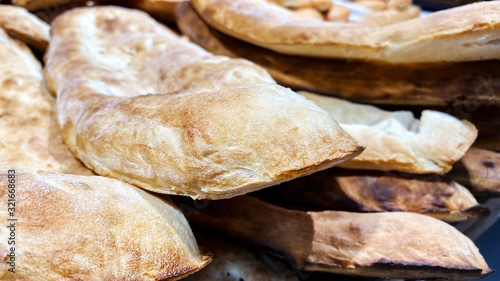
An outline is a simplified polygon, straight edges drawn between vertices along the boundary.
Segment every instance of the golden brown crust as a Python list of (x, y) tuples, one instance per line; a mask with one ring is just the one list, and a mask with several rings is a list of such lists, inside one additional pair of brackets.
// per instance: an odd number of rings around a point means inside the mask
[(155, 192), (186, 195), (194, 197), (215, 199), (235, 196), (272, 185), (333, 166), (360, 153), (362, 148), (333, 121), (327, 113), (295, 93), (276, 84), (264, 70), (249, 62), (213, 56), (200, 48), (178, 37), (142, 12), (113, 7), (75, 8), (55, 20), (51, 28), (52, 38), (47, 57), (46, 76), (50, 87), (58, 96), (59, 119), (66, 143), (77, 157), (99, 174), (114, 177)]
[(0, 27), (4, 29), (10, 36), (20, 39), (37, 50), (44, 52), (48, 45), (50, 39), (49, 30), (50, 29), (49, 25), (39, 19), (25, 10), (25, 9), (9, 5), (0, 5)]
[(341, 5), (336, 4), (331, 6), (326, 15), (326, 20), (333, 21), (348, 21), (349, 16), (350, 14), (350, 10), (348, 7)]
[(424, 110), (420, 119), (416, 119), (410, 111), (386, 111), (370, 105), (362, 105), (331, 97), (323, 96), (305, 92), (298, 92), (326, 111), (350, 134), (362, 145), (366, 147), (365, 151), (360, 155), (349, 161), (342, 163), (340, 167), (355, 169), (363, 169), (389, 171), (393, 170), (414, 173), (435, 173), (442, 174), (448, 172), (454, 163), (464, 155), (477, 137), (477, 131), (473, 124), (465, 120), (461, 121), (450, 115), (436, 111)]
[[(493, 105), (500, 105), (500, 87), (496, 87), (493, 81), (500, 80), (500, 64), (496, 61), (490, 61), (459, 63), (446, 63), (397, 65), (373, 63), (345, 60), (322, 59), (283, 55), (233, 38), (221, 33), (207, 25), (192, 8), (189, 3), (184, 3), (176, 10), (177, 16), (176, 21), (181, 31), (193, 41), (214, 54), (228, 56), (234, 58), (246, 58), (265, 68), (278, 83), (297, 89), (303, 89), (366, 103), (405, 105), (457, 105), (469, 109), (471, 104), (476, 105), (484, 104)], [(500, 151), (499, 138), (495, 139), (491, 138), (491, 141), (481, 143), (492, 148), (496, 146)], [(479, 134), (494, 134), (494, 130), (480, 130)], [(488, 125), (493, 121), (488, 120)]]
[(66, 4), (71, 3), (83, 3), (87, 1), (83, 0), (12, 0), (12, 4), (18, 6), (22, 7), (30, 11), (35, 11), (40, 10), (46, 8), (55, 7)]
[(233, 242), (228, 241), (226, 237), (214, 237), (194, 232), (198, 242), (201, 247), (207, 247), (214, 255), (214, 259), (208, 266), (196, 273), (186, 278), (185, 281), (286, 281), (298, 281), (298, 279), (288, 264), (278, 258), (266, 254), (261, 251)]
[(488, 60), (500, 58), (500, 52), (497, 46), (500, 35), (500, 20), (497, 16), (500, 11), (500, 4), (494, 2), (474, 4), (434, 13), (428, 16), (385, 26), (368, 26), (360, 24), (322, 21), (313, 21), (305, 23), (294, 19), (290, 11), (262, 0), (192, 0), (193, 6), (210, 25), (227, 34), (248, 42), (286, 54), (336, 58), (372, 60), (399, 63)]
[(313, 8), (318, 11), (327, 11), (332, 5), (332, 1), (328, 0), (267, 0), (270, 2), (275, 3), (281, 6), (291, 9)]
[(274, 206), (249, 196), (242, 196), (230, 199), (210, 202), (202, 211), (191, 213), (188, 218), (196, 223), (272, 250), (300, 268), (317, 271), (322, 271), (352, 275), (391, 278), (466, 280), (481, 278), (492, 272), (472, 241), (447, 223), (419, 214), (399, 212), (387, 213), (352, 213), (337, 211), (309, 212), (293, 211)]
[(40, 64), (26, 45), (10, 38), (0, 29), (0, 80), (1, 93), (0, 98), (0, 168), (19, 167), (47, 170), (56, 172), (73, 174), (92, 175), (92, 171), (83, 166), (74, 156), (64, 144), (57, 120), (55, 108), (56, 102), (46, 89)]
[(130, 1), (133, 2), (132, 6), (136, 7), (151, 14), (152, 16), (161, 20), (169, 21), (173, 21), (174, 19), (175, 10), (178, 4), (189, 1), (187, 0), (135, 0)]
[(328, 169), (328, 170), (316, 173), (261, 191), (258, 196), (273, 203), (286, 206), (327, 210), (340, 210), (360, 212), (373, 212), (400, 211), (422, 213), (446, 221), (451, 222), (487, 216), (489, 213), (488, 208), (478, 203), (472, 194), (463, 186), (442, 176), (436, 175), (417, 175), (401, 173), (389, 173), (345, 170), (341, 169)]
[[(48, 172), (15, 169), (17, 203), (23, 207), (16, 208), (16, 250), (16, 274), (8, 272), (9, 265), (5, 262), (0, 263), (0, 280), (59, 280), (64, 279), (87, 280), (176, 280), (181, 276), (194, 272), (202, 268), (210, 261), (210, 257), (201, 255), (188, 223), (174, 204), (120, 181), (104, 177), (67, 175)], [(0, 206), (7, 211), (8, 181), (8, 172), (4, 169), (0, 174)], [(9, 247), (6, 239), (0, 242), (0, 255), (6, 257)], [(8, 213), (3, 211), (0, 216), (2, 220), (7, 221)]]
[(470, 148), (461, 160), (454, 165), (452, 170), (447, 174), (453, 179), (470, 188), (473, 194), (480, 196), (500, 196), (500, 153), (482, 149)]

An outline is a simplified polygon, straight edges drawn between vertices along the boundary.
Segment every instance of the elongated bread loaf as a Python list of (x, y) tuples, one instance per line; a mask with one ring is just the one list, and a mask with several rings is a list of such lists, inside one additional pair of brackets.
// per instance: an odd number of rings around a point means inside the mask
[(461, 121), (450, 115), (436, 111), (424, 110), (420, 119), (416, 119), (410, 111), (398, 111), (394, 112), (386, 111), (370, 105), (363, 105), (349, 102), (341, 99), (313, 94), (306, 92), (299, 92), (304, 96), (325, 110), (350, 134), (362, 145), (366, 146), (366, 150), (361, 155), (340, 165), (345, 168), (379, 170), (385, 171), (394, 170), (412, 173), (435, 173), (442, 174), (448, 172), (454, 163), (464, 155), (477, 137), (477, 131), (473, 124), (465, 120)]
[(489, 215), (489, 209), (478, 202), (467, 188), (443, 176), (431, 174), (419, 175), (395, 172), (386, 172), (333, 169), (323, 171), (282, 184), (259, 192), (257, 196), (269, 202), (288, 207), (328, 210), (339, 210), (359, 212), (391, 212), (400, 211), (420, 213), (449, 222), (465, 220)]
[(272, 205), (247, 195), (230, 199), (210, 202), (202, 210), (190, 212), (188, 218), (196, 223), (274, 251), (295, 265), (306, 270), (321, 271), (351, 275), (390, 278), (413, 279), (467, 280), (482, 278), (492, 272), (471, 240), (447, 223), (419, 214), (399, 212), (362, 214), (337, 211), (307, 212), (289, 210)]
[[(177, 280), (202, 268), (210, 261), (210, 257), (200, 253), (188, 223), (179, 209), (172, 203), (133, 186), (114, 179), (96, 176), (83, 176), (59, 174), (50, 172), (17, 169), (0, 171), (0, 207), (5, 211), (0, 213), (0, 217), (6, 224), (8, 218), (15, 218), (13, 229), (1, 227), (0, 255), (3, 260), (0, 264), (0, 280), (158, 280), (162, 279)], [(14, 216), (9, 216), (7, 209), (14, 193)], [(10, 258), (11, 252), (15, 252), (15, 264), (9, 264)], [(15, 188), (8, 188), (9, 180), (13, 179)], [(8, 237), (13, 237), (15, 242), (8, 244)], [(15, 266), (15, 274), (7, 271)]]
[(142, 12), (114, 7), (76, 8), (58, 17), (51, 26), (52, 40), (47, 54), (46, 77), (50, 87), (58, 96), (59, 119), (65, 141), (75, 155), (99, 174), (114, 177), (155, 192), (214, 199), (231, 197), (330, 167), (360, 153), (362, 149), (326, 112), (296, 93), (277, 85), (264, 70), (247, 61), (214, 56), (174, 34)]
[(500, 59), (500, 49), (497, 44), (500, 37), (500, 3), (494, 1), (468, 5), (434, 13), (427, 16), (383, 26), (370, 26), (361, 24), (320, 21), (307, 21), (294, 19), (292, 11), (264, 0), (193, 0), (191, 2), (200, 15), (211, 25), (222, 32), (245, 41), (285, 54), (335, 58), (372, 60), (399, 63), (488, 60), (487, 59)]
[(56, 104), (55, 100), (46, 89), (41, 67), (39, 63), (26, 45), (9, 37), (0, 28), (0, 79), (0, 168), (19, 167), (46, 170), (63, 173), (90, 175), (95, 174), (77, 160), (64, 143), (60, 131), (55, 108)]
[[(245, 58), (265, 68), (278, 83), (296, 89), (302, 89), (365, 103), (391, 105), (455, 106), (470, 109), (470, 105), (488, 105), (491, 110), (500, 104), (500, 87), (495, 86), (500, 79), (500, 65), (497, 60), (466, 62), (442, 63), (398, 64), (358, 61), (343, 58), (339, 59), (329, 59), (284, 55), (231, 37), (212, 28), (195, 12), (190, 4), (186, 2), (179, 5), (176, 11), (176, 23), (183, 34), (213, 54), (228, 56), (232, 58)], [(484, 146), (500, 151), (500, 138), (495, 137), (494, 130), (479, 130), (481, 134), (488, 136), (488, 141), (480, 140)], [(496, 125), (488, 118), (482, 118), (488, 129)], [(486, 113), (478, 116), (500, 116), (493, 109), (490, 114)], [(478, 120), (474, 120), (474, 124), (479, 127)], [(475, 112), (483, 112), (483, 109)]]

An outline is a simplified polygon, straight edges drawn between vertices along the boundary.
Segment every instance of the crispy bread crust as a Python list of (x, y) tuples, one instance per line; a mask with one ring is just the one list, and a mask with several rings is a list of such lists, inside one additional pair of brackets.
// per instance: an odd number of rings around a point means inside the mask
[(231, 197), (259, 189), (330, 167), (361, 152), (362, 148), (321, 109), (290, 90), (277, 85), (264, 70), (247, 61), (217, 57), (178, 37), (144, 13), (117, 7), (76, 8), (58, 17), (52, 24), (52, 40), (47, 54), (46, 77), (50, 87), (58, 96), (59, 119), (66, 143), (77, 157), (99, 174), (114, 177), (155, 192), (186, 195), (196, 198), (217, 199)]
[(470, 148), (462, 159), (453, 166), (453, 168), (448, 175), (458, 182), (470, 188), (473, 194), (479, 196), (500, 197), (500, 153), (492, 151), (476, 148)]
[(461, 121), (450, 115), (436, 111), (427, 110), (423, 111), (420, 120), (416, 119), (410, 111), (397, 111), (393, 112), (382, 110), (374, 106), (358, 104), (335, 98), (304, 92), (298, 92), (326, 111), (350, 134), (362, 145), (366, 147), (365, 152), (353, 159), (339, 165), (344, 168), (389, 171), (393, 170), (414, 173), (435, 173), (442, 174), (448, 172), (454, 163), (464, 155), (477, 137), (477, 131), (473, 124), (465, 120)]
[(359, 24), (322, 21), (307, 21), (294, 19), (291, 11), (263, 0), (192, 0), (193, 6), (210, 25), (227, 34), (245, 41), (286, 54), (322, 57), (372, 60), (399, 63), (452, 61), (468, 61), (494, 59), (500, 58), (500, 50), (497, 45), (500, 38), (500, 4), (494, 2), (474, 4), (434, 13), (428, 16), (384, 26), (370, 26)]
[(390, 212), (400, 211), (421, 213), (449, 222), (459, 221), (489, 215), (489, 210), (486, 206), (479, 204), (469, 190), (457, 183), (439, 175), (418, 175), (402, 173), (389, 173), (335, 169), (330, 169), (288, 182), (278, 186), (261, 191), (258, 196), (270, 202), (285, 206), (326, 210), (340, 210), (360, 212)]
[(178, 4), (188, 2), (187, 0), (134, 0), (136, 1), (131, 1), (133, 6), (138, 8), (149, 13), (156, 18), (161, 19), (159, 20), (173, 21), (174, 19), (175, 10)]
[[(455, 105), (468, 106), (472, 104), (500, 105), (500, 87), (494, 87), (493, 81), (500, 79), (500, 65), (497, 60), (453, 63), (401, 64), (373, 63), (341, 59), (328, 59), (283, 55), (228, 36), (212, 28), (200, 18), (189, 3), (182, 3), (176, 10), (176, 22), (183, 34), (210, 52), (234, 58), (245, 58), (265, 68), (279, 84), (287, 86), (293, 89), (302, 89), (371, 104), (414, 105)], [(492, 140), (489, 144), (493, 145), (500, 142)], [(494, 133), (480, 130), (480, 133)]]
[(49, 29), (50, 29), (49, 25), (39, 19), (22, 8), (9, 5), (0, 5), (0, 27), (4, 29), (9, 35), (23, 41), (32, 47), (40, 51), (44, 52), (48, 45), (50, 38)]
[(63, 142), (58, 123), (55, 109), (56, 105), (55, 99), (47, 91), (40, 64), (25, 44), (9, 37), (0, 29), (0, 80), (1, 89), (0, 102), (0, 168), (19, 167), (47, 170), (56, 172), (73, 174), (92, 175), (92, 171), (83, 166), (74, 156)]
[[(0, 264), (0, 280), (61, 280), (66, 279), (89, 280), (175, 280), (201, 269), (212, 259), (200, 253), (188, 223), (181, 212), (173, 203), (160, 198), (140, 189), (117, 180), (103, 177), (67, 175), (48, 172), (16, 169), (16, 197), (22, 207), (16, 209), (16, 230), (18, 234), (16, 246), (16, 274), (6, 271), (9, 266), (5, 261)], [(0, 206), (7, 211), (8, 187), (8, 173), (3, 169), (0, 173)], [(9, 247), (6, 238), (0, 242), (0, 256), (6, 257)], [(3, 211), (0, 215), (1, 219), (7, 222), (8, 213)]]

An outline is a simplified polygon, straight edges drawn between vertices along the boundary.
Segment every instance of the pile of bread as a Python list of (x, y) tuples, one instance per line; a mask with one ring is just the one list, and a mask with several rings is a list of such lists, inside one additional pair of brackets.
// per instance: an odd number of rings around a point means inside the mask
[[(185, 277), (191, 280), (318, 280), (339, 278), (336, 274), (379, 278), (467, 280), (481, 278), (493, 273), (473, 242), (449, 223), (486, 217), (491, 211), (475, 199), (500, 196), (500, 153), (472, 147), (479, 132), (472, 123), (435, 110), (424, 110), (417, 119), (411, 111), (391, 111), (334, 97), (296, 90), (311, 89), (306, 78), (295, 88), (281, 69), (242, 58), (239, 47), (233, 49), (212, 28), (245, 41), (237, 44), (254, 44), (290, 55), (274, 54), (293, 64), (295, 54), (305, 61), (339, 64), (338, 58), (378, 60), (377, 64), (426, 62), (432, 64), (498, 59), (500, 30), (499, 3), (483, 3), (449, 10), (422, 18), (384, 25), (319, 21), (289, 9), (314, 8), (331, 15), (337, 5), (327, 1), (202, 0), (182, 1), (141, 0), (109, 5), (36, 0), (0, 5), (0, 217), (4, 222), (13, 217), (7, 212), (11, 174), (15, 174), (16, 261), (14, 274), (7, 262), (10, 249), (8, 228), (0, 227), (0, 280), (177, 280)], [(193, 43), (144, 12), (165, 19), (175, 18), (178, 27)], [(49, 14), (50, 24), (34, 15)], [(358, 65), (370, 67), (373, 62), (356, 61)], [(315, 67), (301, 65), (314, 76)], [(458, 24), (447, 20), (461, 18)]]

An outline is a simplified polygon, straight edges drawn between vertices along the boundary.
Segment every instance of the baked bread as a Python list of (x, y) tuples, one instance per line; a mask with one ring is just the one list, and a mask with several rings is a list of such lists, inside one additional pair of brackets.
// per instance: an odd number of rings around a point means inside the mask
[[(0, 254), (3, 258), (0, 268), (0, 280), (165, 280), (177, 280), (202, 268), (212, 259), (200, 253), (188, 223), (179, 209), (172, 203), (126, 183), (106, 177), (67, 175), (43, 171), (15, 169), (14, 173), (3, 169), (0, 173), (0, 205), (5, 211), (0, 213), (0, 218), (7, 223), (9, 216), (7, 202), (8, 196), (13, 193), (8, 192), (9, 175), (14, 175), (16, 204), (15, 213), (15, 274), (8, 271), (11, 266), (7, 262), (13, 244), (8, 244), (7, 238), (0, 240)], [(3, 226), (2, 234), (12, 231)]]
[(25, 44), (9, 37), (0, 29), (0, 83), (1, 87), (0, 94), (0, 168), (20, 167), (45, 170), (63, 173), (89, 175), (95, 174), (88, 169), (72, 154), (64, 143), (60, 131), (55, 109), (56, 105), (55, 99), (47, 91), (40, 64)]
[(435, 62), (452, 62), (500, 59), (500, 50), (497, 46), (497, 42), (500, 38), (500, 3), (495, 1), (473, 4), (434, 13), (427, 16), (383, 26), (371, 26), (362, 24), (321, 21), (306, 21), (294, 19), (292, 11), (264, 0), (192, 0), (192, 4), (205, 21), (220, 31), (247, 42), (285, 54), (319, 57), (368, 60), (396, 63)]
[(48, 45), (50, 39), (49, 30), (50, 29), (49, 25), (39, 19), (22, 8), (9, 5), (0, 5), (0, 27), (4, 29), (10, 36), (20, 39), (32, 47), (40, 51), (44, 52)]
[(268, 0), (268, 1), (290, 9), (312, 8), (313, 8), (319, 11), (327, 11), (330, 7), (332, 5), (332, 1), (326, 0)]
[(76, 8), (58, 17), (51, 26), (51, 43), (47, 54), (46, 77), (52, 92), (57, 92), (59, 119), (65, 141), (75, 155), (98, 174), (114, 177), (155, 192), (213, 199), (232, 197), (327, 168), (358, 155), (362, 149), (327, 113), (290, 90), (277, 85), (264, 70), (247, 61), (214, 56), (174, 34), (142, 12), (115, 7)]
[(156, 18), (162, 20), (171, 21), (174, 19), (175, 9), (179, 3), (187, 2), (189, 0), (133, 0), (133, 6), (137, 8), (147, 12)]
[(11, 0), (12, 4), (18, 6), (22, 7), (30, 11), (43, 10), (41, 9), (49, 8), (53, 7), (51, 8), (57, 7), (63, 4), (74, 3), (84, 3), (87, 1), (83, 0), (63, 0), (65, 1), (57, 0)]
[(350, 134), (362, 145), (367, 147), (362, 154), (351, 160), (341, 164), (340, 167), (355, 169), (363, 169), (387, 171), (394, 170), (412, 173), (435, 173), (442, 174), (448, 172), (454, 163), (464, 155), (477, 137), (477, 131), (473, 124), (465, 120), (461, 121), (447, 114), (429, 110), (423, 111), (420, 120), (416, 119), (410, 111), (397, 111), (393, 112), (382, 110), (374, 106), (357, 104), (336, 98), (323, 96), (305, 92), (298, 92), (306, 98), (325, 110)]
[(420, 214), (400, 212), (386, 213), (353, 213), (338, 211), (308, 212), (289, 210), (266, 203), (247, 195), (226, 200), (212, 201), (201, 211), (191, 213), (189, 219), (198, 224), (273, 251), (283, 257), (296, 266), (303, 269), (351, 275), (390, 278), (413, 279), (467, 280), (482, 278), (492, 272), (472, 241), (447, 223)]
[(318, 210), (339, 210), (359, 212), (392, 212), (399, 211), (421, 213), (448, 222), (455, 222), (490, 215), (487, 207), (478, 203), (469, 190), (456, 182), (439, 175), (419, 175), (400, 173), (388, 173), (338, 169), (333, 168), (323, 171), (282, 184), (259, 192), (256, 196), (266, 201), (285, 207)]
[(500, 197), (500, 153), (482, 149), (474, 148), (470, 148), (461, 160), (454, 164), (453, 168), (448, 175), (455, 180), (470, 188), (473, 194), (479, 196)]
[[(497, 60), (455, 63), (411, 64), (391, 64), (373, 63), (341, 59), (337, 60), (285, 55), (244, 42), (226, 35), (208, 26), (192, 8), (189, 3), (182, 3), (176, 10), (176, 22), (181, 31), (193, 41), (214, 54), (247, 59), (265, 68), (278, 83), (292, 88), (313, 91), (360, 102), (399, 105), (449, 105), (464, 109), (486, 104), (490, 106), (500, 105), (500, 87), (496, 87), (494, 81), (500, 80), (500, 65)], [(490, 138), (488, 144), (490, 148), (496, 146), (500, 151), (500, 138)], [(478, 134), (493, 134), (494, 130), (480, 130)], [(489, 118), (483, 123), (491, 125), (493, 121)], [(497, 114), (495, 109), (488, 116)], [(476, 127), (478, 121), (474, 120)]]
[(212, 262), (206, 267), (194, 274), (187, 277), (184, 281), (286, 281), (298, 281), (298, 279), (290, 267), (285, 262), (274, 256), (268, 255), (263, 252), (244, 245), (230, 241), (226, 237), (212, 236), (195, 231), (195, 235), (198, 242), (202, 247), (208, 248), (214, 257)]

